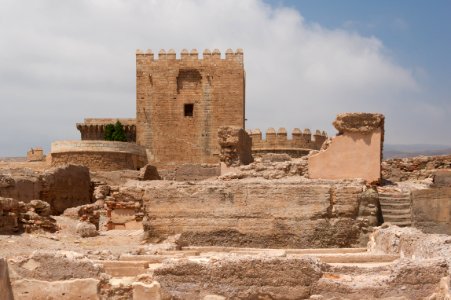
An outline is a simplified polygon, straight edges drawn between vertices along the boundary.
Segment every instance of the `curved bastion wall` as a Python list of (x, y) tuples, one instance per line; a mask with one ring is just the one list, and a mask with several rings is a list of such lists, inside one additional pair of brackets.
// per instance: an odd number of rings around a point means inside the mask
[(66, 164), (74, 164), (83, 165), (93, 170), (112, 171), (110, 170), (131, 169), (136, 170), (147, 164), (147, 158), (145, 148), (134, 143), (107, 141), (102, 141), (87, 140), (83, 141), (56, 141), (51, 144), (51, 160), (52, 166), (60, 166)]

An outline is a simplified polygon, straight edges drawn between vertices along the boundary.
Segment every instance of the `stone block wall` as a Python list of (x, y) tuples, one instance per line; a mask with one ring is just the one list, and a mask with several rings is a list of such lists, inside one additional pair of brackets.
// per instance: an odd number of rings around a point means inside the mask
[(286, 153), (295, 158), (303, 156), (309, 153), (310, 150), (319, 150), (327, 138), (326, 132), (317, 130), (316, 131), (312, 139), (312, 134), (310, 130), (305, 128), (303, 132), (298, 128), (294, 128), (292, 132), (292, 139), (288, 139), (286, 128), (281, 128), (276, 132), (273, 128), (269, 128), (266, 132), (266, 139), (262, 139), (262, 132), (258, 129), (249, 130), (248, 132), (252, 140), (252, 154), (257, 155), (267, 153)]
[(52, 160), (52, 166), (58, 166), (66, 164), (76, 164), (85, 166), (93, 170), (109, 171), (127, 169), (137, 170), (147, 164), (147, 158), (145, 149), (133, 143), (105, 141), (57, 141), (52, 144), (51, 152)]
[(223, 59), (219, 50), (204, 50), (202, 60), (196, 50), (188, 51), (183, 49), (179, 60), (174, 50), (160, 50), (157, 60), (151, 51), (144, 52), (139, 50), (136, 54), (137, 80), (137, 97), (136, 102), (137, 112), (136, 123), (137, 143), (149, 149), (153, 158), (150, 162), (158, 167), (164, 165), (177, 165), (185, 163), (219, 163), (219, 146), (217, 142), (217, 131), (220, 126), (237, 126), (244, 129), (244, 96), (245, 78), (243, 63), (243, 54), (242, 50), (233, 51), (228, 49)]
[(146, 218), (144, 222), (144, 228), (148, 239), (152, 241), (164, 240), (168, 235), (181, 234), (180, 245), (215, 245), (247, 247), (282, 248), (350, 247), (359, 243), (361, 236), (361, 224), (358, 218), (360, 199), (365, 187), (362, 183), (304, 182), (300, 180), (287, 181), (267, 180), (263, 181), (254, 179), (229, 182), (219, 181), (207, 181), (191, 183), (148, 182), (129, 187), (120, 192), (133, 195), (141, 191)]

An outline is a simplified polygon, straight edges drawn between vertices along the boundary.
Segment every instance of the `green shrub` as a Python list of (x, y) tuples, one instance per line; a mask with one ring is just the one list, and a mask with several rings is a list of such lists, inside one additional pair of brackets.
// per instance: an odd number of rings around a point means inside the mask
[(125, 134), (124, 128), (120, 121), (117, 121), (116, 124), (107, 124), (105, 127), (105, 132), (104, 139), (108, 141), (119, 141), (126, 142), (127, 140)]
[(116, 141), (120, 141), (125, 142), (126, 140), (126, 138), (123, 126), (118, 120), (114, 126), (113, 140)]
[(104, 139), (108, 141), (113, 141), (113, 134), (115, 130), (115, 128), (114, 124), (107, 124), (105, 127), (105, 132)]

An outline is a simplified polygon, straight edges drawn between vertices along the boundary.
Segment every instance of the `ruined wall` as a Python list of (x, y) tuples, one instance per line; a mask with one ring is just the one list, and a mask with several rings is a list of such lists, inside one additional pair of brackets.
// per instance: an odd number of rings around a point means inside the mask
[(324, 142), (327, 138), (327, 135), (325, 131), (321, 132), (317, 129), (312, 139), (312, 134), (310, 130), (305, 128), (303, 132), (298, 128), (294, 128), (292, 132), (292, 139), (288, 139), (286, 128), (281, 128), (276, 132), (273, 128), (269, 128), (266, 132), (266, 139), (262, 139), (262, 132), (258, 129), (249, 130), (249, 134), (252, 139), (252, 153), (255, 155), (266, 153), (286, 153), (295, 158), (306, 155), (311, 150), (319, 150)]
[(440, 156), (421, 156), (409, 158), (399, 158), (384, 160), (382, 163), (382, 176), (384, 179), (396, 182), (410, 180), (420, 180), (432, 177), (435, 171), (443, 169), (451, 169), (451, 155), (444, 155)]
[(344, 179), (361, 178), (371, 182), (376, 182), (380, 180), (381, 176), (381, 164), (384, 133), (384, 116), (380, 114), (362, 113), (346, 113), (339, 114), (333, 124), (339, 132), (338, 136), (334, 137), (328, 145), (326, 149), (309, 157), (309, 178), (335, 179)]
[(251, 153), (252, 141), (247, 132), (243, 129), (238, 127), (228, 126), (221, 126), (218, 131), (218, 140), (220, 147), (220, 161), (224, 163), (228, 167), (234, 167), (242, 165), (246, 165), (254, 161)]
[(124, 132), (127, 140), (127, 142), (136, 142), (136, 120), (128, 118), (129, 119), (119, 118), (121, 119), (108, 118), (110, 119), (104, 118), (101, 119), (97, 118), (85, 118), (84, 122), (75, 124), (77, 128), (81, 134), (81, 140), (105, 140), (105, 129), (106, 125), (110, 124), (114, 124), (118, 121), (120, 121), (124, 128)]
[(32, 200), (39, 199), (51, 204), (53, 214), (58, 214), (63, 212), (66, 208), (86, 204), (91, 202), (91, 191), (90, 174), (88, 168), (82, 166), (66, 165), (59, 167), (50, 169), (44, 172), (31, 172), (25, 169), (9, 174), (0, 174), (0, 197), (10, 198), (27, 203)]
[(121, 194), (133, 196), (141, 191), (147, 221), (143, 223), (148, 238), (153, 241), (161, 240), (170, 235), (181, 233), (180, 243), (191, 245), (213, 245), (282, 248), (287, 247), (298, 248), (321, 247), (348, 247), (359, 243), (361, 223), (357, 220), (359, 208), (360, 198), (365, 186), (357, 182), (347, 184), (319, 182), (305, 182), (300, 179), (286, 180), (248, 180), (230, 181), (206, 181), (194, 183), (143, 182), (134, 183), (121, 190)]
[(136, 54), (137, 80), (137, 116), (136, 121), (137, 143), (149, 149), (153, 158), (150, 163), (158, 165), (188, 163), (218, 163), (219, 147), (217, 140), (217, 131), (220, 126), (232, 125), (244, 128), (244, 98), (245, 76), (243, 64), (243, 54), (242, 50), (233, 51), (228, 49), (223, 60), (218, 49), (214, 51), (204, 50), (203, 59), (199, 59), (197, 50), (187, 51), (183, 49), (180, 59), (176, 58), (176, 53), (172, 50), (159, 52), (157, 60), (154, 55), (151, 51), (144, 52), (138, 50)]
[(58, 141), (52, 143), (51, 151), (52, 161), (52, 166), (58, 166), (66, 164), (76, 164), (86, 166), (92, 170), (111, 171), (125, 169), (129, 169), (136, 170), (144, 166), (147, 162), (147, 156), (144, 148), (132, 143), (105, 141)]
[(45, 159), (44, 152), (42, 148), (31, 148), (27, 153), (27, 161), (29, 162), (38, 161), (42, 161)]

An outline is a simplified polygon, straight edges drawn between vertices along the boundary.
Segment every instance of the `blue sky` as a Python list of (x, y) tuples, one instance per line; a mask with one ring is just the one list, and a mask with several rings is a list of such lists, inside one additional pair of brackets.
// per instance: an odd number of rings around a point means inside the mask
[(291, 7), (299, 11), (308, 23), (317, 23), (324, 27), (332, 29), (339, 28), (350, 31), (354, 31), (365, 36), (373, 36), (381, 40), (384, 44), (388, 53), (395, 61), (404, 66), (417, 69), (418, 75), (425, 85), (440, 96), (429, 101), (444, 102), (451, 102), (451, 16), (451, 0), (435, 0), (431, 1), (417, 0), (383, 0), (373, 1), (351, 0), (338, 1), (314, 0), (269, 0), (265, 2), (275, 7), (286, 6)]
[(440, 0), (428, 1), (363, 1), (351, 0), (333, 1), (315, 0), (305, 1), (283, 0), (163, 0), (39, 0), (0, 0), (0, 128), (6, 128), (0, 141), (0, 156), (23, 156), (29, 148), (39, 146), (49, 152), (52, 141), (80, 139), (74, 124), (86, 117), (135, 117), (135, 49), (174, 49), (178, 54), (183, 49), (220, 49), (223, 53), (229, 48), (243, 48), (246, 73), (246, 127), (250, 129), (286, 128), (289, 134), (295, 127), (325, 130), (331, 136), (337, 132), (331, 124), (336, 114), (351, 111), (380, 112), (386, 115), (386, 144), (436, 144), (451, 145), (451, 61), (448, 56), (451, 52), (451, 1)]

